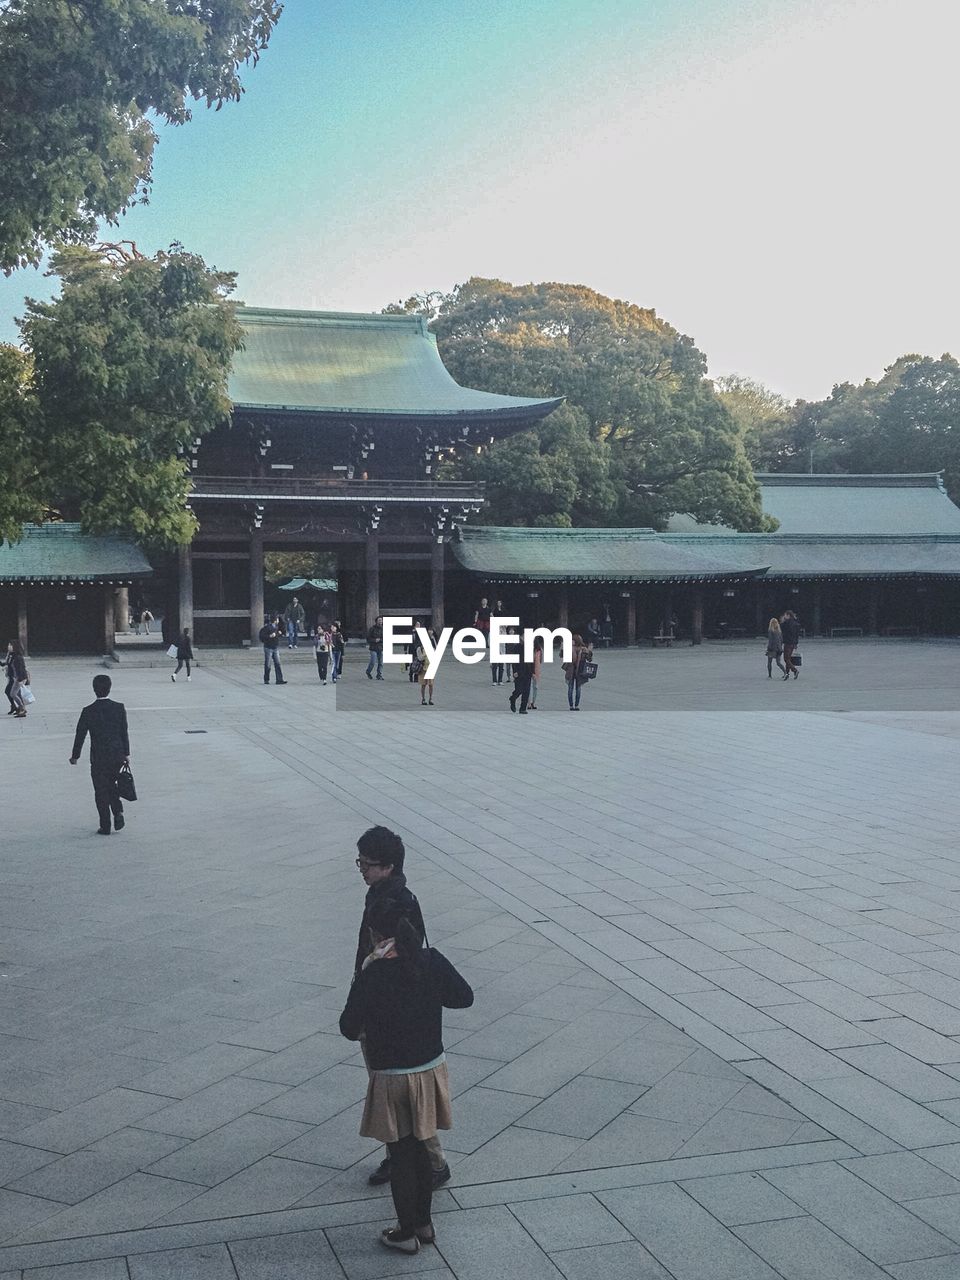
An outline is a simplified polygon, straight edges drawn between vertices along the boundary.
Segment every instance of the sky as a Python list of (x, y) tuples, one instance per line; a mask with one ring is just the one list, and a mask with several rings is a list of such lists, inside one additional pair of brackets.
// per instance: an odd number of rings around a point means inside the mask
[[(822, 399), (837, 382), (876, 378), (902, 353), (960, 354), (956, 127), (960, 89), (954, 61), (960, 9), (952, 0), (565, 0), (289, 0), (260, 64), (244, 73), (244, 98), (216, 113), (200, 105), (189, 125), (162, 128), (150, 204), (133, 209), (105, 236), (132, 238), (149, 254), (177, 239), (212, 265), (238, 273), (237, 296), (250, 305), (368, 312), (416, 292), (448, 288), (472, 276), (582, 284), (655, 310), (705, 351), (712, 377), (738, 372), (790, 398)], [(46, 297), (53, 284), (31, 268), (0, 282), (0, 340), (15, 340), (25, 295)]]

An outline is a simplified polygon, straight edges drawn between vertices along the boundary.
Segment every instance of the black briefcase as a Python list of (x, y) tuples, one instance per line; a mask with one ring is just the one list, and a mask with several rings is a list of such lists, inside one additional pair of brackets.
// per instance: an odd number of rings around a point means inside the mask
[(129, 802), (137, 801), (137, 794), (133, 775), (128, 763), (125, 762), (121, 767), (116, 780), (116, 789), (120, 798)]

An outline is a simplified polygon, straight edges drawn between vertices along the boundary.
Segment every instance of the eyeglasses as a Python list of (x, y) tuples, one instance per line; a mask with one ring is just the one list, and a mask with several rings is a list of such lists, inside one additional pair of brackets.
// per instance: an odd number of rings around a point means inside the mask
[(381, 864), (359, 858), (355, 860), (357, 867), (364, 871), (375, 867), (379, 867)]

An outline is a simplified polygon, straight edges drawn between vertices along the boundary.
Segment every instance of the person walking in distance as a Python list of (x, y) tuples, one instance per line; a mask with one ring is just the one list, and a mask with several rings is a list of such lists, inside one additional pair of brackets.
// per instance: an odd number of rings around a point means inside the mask
[(177, 651), (177, 665), (170, 678), (174, 683), (182, 668), (186, 665), (187, 681), (191, 681), (191, 663), (194, 658), (190, 636), (188, 628), (184, 628), (176, 641)]
[[(427, 673), (429, 662), (426, 650), (417, 636), (414, 642), (413, 666), (416, 670), (421, 693), (421, 705), (434, 705), (434, 678), (428, 678)], [(435, 630), (431, 627), (426, 631), (431, 644), (435, 649), (437, 645), (437, 636)]]
[(6, 674), (5, 694), (10, 704), (9, 714), (23, 719), (27, 714), (23, 699), (20, 694), (20, 690), (27, 681), (27, 672), (22, 645), (19, 640), (8, 641), (4, 663)]
[(294, 596), (288, 605), (284, 612), (283, 618), (286, 625), (287, 647), (291, 649), (298, 648), (298, 639), (300, 631), (304, 626), (306, 614), (303, 607), (300, 603), (297, 596)]
[(148, 608), (144, 608), (140, 616), (140, 621), (144, 629), (144, 634), (149, 635), (151, 634), (150, 627), (150, 623), (154, 620), (154, 616)]
[[(359, 932), (354, 971), (355, 980), (370, 949), (369, 934), (371, 913), (376, 905), (389, 901), (407, 918), (423, 938), (426, 934), (419, 902), (408, 887), (404, 871), (405, 849), (401, 837), (382, 825), (367, 830), (357, 842), (358, 856), (356, 860), (367, 889)], [(449, 1180), (450, 1171), (438, 1139), (434, 1138), (428, 1142), (435, 1189)], [(368, 1178), (370, 1185), (382, 1185), (390, 1180), (390, 1152)]]
[(332, 642), (332, 635), (324, 626), (318, 626), (314, 635), (314, 646), (319, 678), (322, 684), (326, 685)]
[(476, 630), (480, 631), (486, 641), (489, 637), (491, 610), (490, 610), (487, 597), (483, 597), (475, 613), (473, 625)]
[(533, 657), (531, 669), (530, 696), (528, 710), (536, 710), (543, 659), (544, 647), (542, 636), (536, 636), (534, 640)]
[(451, 1128), (450, 1089), (443, 1042), (443, 1008), (470, 1008), (475, 997), (468, 983), (439, 951), (423, 947), (424, 935), (394, 898), (378, 901), (370, 911), (367, 950), (340, 1019), (340, 1032), (349, 1040), (362, 1040), (370, 1077), (359, 1134), (386, 1142), (389, 1153), (390, 1182), (397, 1223), (379, 1234), (382, 1245), (415, 1255), (421, 1246), (437, 1243), (431, 1215), (436, 1176), (431, 1161), (430, 1146), (437, 1143), (437, 1130)]
[(527, 714), (533, 670), (533, 663), (525, 661), (521, 652), (519, 661), (513, 664), (513, 672), (514, 684), (513, 691), (509, 698), (510, 711), (515, 713), (517, 699), (520, 699), (520, 714)]
[(772, 669), (774, 661), (781, 672), (785, 673), (786, 669), (781, 661), (784, 647), (780, 623), (777, 617), (773, 615), (770, 619), (768, 626), (766, 654), (768, 673), (768, 678), (772, 678)]
[(383, 634), (382, 617), (378, 615), (373, 625), (368, 629), (367, 642), (369, 653), (369, 659), (366, 669), (366, 675), (368, 679), (373, 679), (373, 671), (376, 666), (376, 680), (383, 680)]
[(592, 660), (592, 648), (584, 642), (580, 634), (573, 634), (573, 648), (571, 661), (562, 665), (567, 684), (569, 710), (579, 712), (582, 687), (585, 682), (583, 674), (583, 666), (585, 662)]
[(336, 684), (342, 675), (342, 668), (345, 645), (345, 637), (340, 621), (334, 621), (331, 628), (332, 676), (332, 682)]
[(100, 822), (98, 832), (102, 835), (111, 835), (111, 812), (115, 831), (121, 831), (125, 824), (124, 813), (116, 783), (121, 766), (129, 761), (130, 749), (126, 712), (124, 705), (109, 698), (113, 682), (107, 674), (97, 674), (92, 683), (96, 701), (83, 708), (77, 726), (69, 764), (76, 765), (81, 754), (86, 736), (90, 735), (90, 763), (95, 801)]
[(784, 680), (788, 680), (791, 672), (796, 680), (799, 675), (799, 670), (793, 661), (793, 656), (800, 637), (800, 625), (793, 610), (788, 610), (781, 616), (781, 631), (783, 640)]
[(285, 684), (278, 656), (278, 648), (282, 632), (279, 618), (267, 618), (259, 633), (259, 638), (262, 645), (264, 658), (263, 681), (266, 686), (270, 684), (270, 665), (272, 660), (276, 685)]

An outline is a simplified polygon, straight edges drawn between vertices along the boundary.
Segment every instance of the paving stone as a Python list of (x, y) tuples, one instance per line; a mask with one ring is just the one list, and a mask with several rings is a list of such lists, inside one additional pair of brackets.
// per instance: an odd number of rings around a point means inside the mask
[(680, 1067), (654, 1085), (632, 1104), (631, 1109), (635, 1113), (691, 1125), (702, 1124), (734, 1098), (742, 1087), (742, 1080), (717, 1079), (687, 1074)]
[(128, 1261), (131, 1280), (236, 1280), (236, 1273), (228, 1250), (223, 1243), (130, 1256)]
[(68, 1108), (64, 1111), (18, 1133), (18, 1142), (66, 1154), (70, 1153), (135, 1121), (142, 1122), (152, 1113), (156, 1113), (166, 1105), (166, 1100), (155, 1095), (120, 1088), (110, 1089), (96, 1097)]
[(678, 1158), (735, 1151), (756, 1150), (806, 1140), (802, 1134), (803, 1124), (795, 1119), (746, 1113), (728, 1107), (715, 1114), (678, 1148), (676, 1154)]
[(147, 1092), (178, 1098), (183, 1098), (240, 1071), (269, 1056), (261, 1051), (232, 1045), (213, 1043), (143, 1076), (137, 1080), (138, 1088)]
[(16, 1238), (16, 1243), (34, 1243), (41, 1240), (57, 1240), (78, 1236), (130, 1230), (146, 1226), (182, 1203), (198, 1194), (198, 1186), (136, 1172), (76, 1205), (45, 1217), (39, 1226), (20, 1232)]
[(909, 1148), (938, 1143), (949, 1143), (960, 1140), (960, 1127), (931, 1113), (931, 1111), (878, 1081), (862, 1076), (858, 1077), (817, 1081), (817, 1090), (895, 1141)]
[(910, 1152), (898, 1152), (884, 1155), (843, 1160), (839, 1164), (897, 1202), (932, 1196), (946, 1196), (960, 1193), (960, 1182), (920, 1156)]
[(956, 1243), (960, 1243), (960, 1193), (950, 1195), (938, 1195), (928, 1198), (912, 1199), (907, 1206), (911, 1212), (935, 1228)]
[(29, 1268), (23, 1272), (24, 1280), (130, 1280), (125, 1258), (101, 1258), (95, 1260), (71, 1263), (47, 1267)]
[(36, 1148), (4, 1141), (0, 1141), (0, 1185), (6, 1185), (31, 1172), (58, 1159), (58, 1155), (55, 1151), (40, 1150)]
[(267, 1156), (158, 1219), (156, 1225), (168, 1225), (286, 1209), (300, 1202), (335, 1172), (314, 1164)]
[(81, 1151), (52, 1162), (8, 1185), (10, 1189), (66, 1204), (75, 1204), (114, 1183), (133, 1171), (128, 1162), (115, 1160), (93, 1152)]
[(774, 1188), (757, 1173), (721, 1175), (681, 1182), (680, 1186), (724, 1225), (729, 1226), (802, 1216), (806, 1212)]
[(578, 1139), (546, 1132), (509, 1127), (457, 1164), (457, 1185), (496, 1180), (508, 1177), (527, 1177), (551, 1172), (582, 1145)]
[(872, 1045), (858, 1048), (842, 1049), (838, 1054), (843, 1060), (918, 1102), (924, 1102), (960, 1097), (960, 1081), (917, 1060), (891, 1045)]
[(726, 991), (706, 991), (684, 995), (681, 1002), (715, 1025), (734, 1035), (744, 1032), (778, 1029), (779, 1021)]
[(838, 1165), (825, 1164), (805, 1167), (765, 1171), (763, 1176), (827, 1227), (871, 1260), (881, 1266), (941, 1255), (952, 1250), (950, 1240)]
[(228, 1246), (239, 1280), (342, 1280), (343, 1272), (323, 1232), (318, 1230), (229, 1242)]
[(949, 1037), (960, 1034), (960, 1009), (922, 993), (912, 992), (906, 995), (882, 996), (882, 1003), (892, 1010), (908, 1016), (913, 1020), (938, 1033)]
[(346, 1169), (366, 1156), (382, 1149), (381, 1145), (369, 1139), (360, 1137), (359, 1128), (362, 1111), (362, 1105), (356, 1105), (315, 1127), (286, 1145), (275, 1150), (274, 1154), (285, 1158), (300, 1160), (330, 1168)]
[(888, 1268), (889, 1273), (897, 1280), (956, 1280), (956, 1276), (960, 1274), (960, 1252), (943, 1257), (899, 1265)]
[(677, 1280), (777, 1280), (775, 1272), (677, 1185), (667, 1183), (663, 1185), (602, 1193), (598, 1198)]
[(569, 1195), (509, 1205), (511, 1211), (542, 1249), (548, 1252), (631, 1241), (630, 1233), (591, 1195)]
[[(459, 1053), (508, 1062), (541, 1042), (560, 1029), (562, 1024), (554, 1019), (517, 1013), (506, 1015), (487, 1026), (483, 1030), (457, 1042)], [(449, 1044), (449, 1037), (445, 1036), (445, 1042)]]
[(672, 1280), (668, 1274), (639, 1243), (624, 1243), (572, 1249), (552, 1254), (552, 1260), (568, 1280)]
[(887, 1273), (813, 1217), (800, 1217), (778, 1222), (768, 1222), (736, 1227), (736, 1234), (769, 1263), (787, 1280), (886, 1280)]
[(50, 1218), (58, 1213), (63, 1207), (60, 1203), (25, 1194), (4, 1190), (0, 1194), (0, 1240), (5, 1242), (33, 1224)]
[(199, 1138), (243, 1114), (276, 1098), (286, 1091), (282, 1086), (272, 1083), (232, 1077), (200, 1090), (183, 1100), (143, 1115), (138, 1123), (140, 1127), (185, 1138)]
[(276, 1151), (308, 1132), (308, 1126), (278, 1118), (249, 1114), (228, 1123), (204, 1137), (181, 1146), (173, 1152), (148, 1166), (150, 1174), (211, 1186), (217, 1184), (266, 1155)]
[(922, 1062), (934, 1065), (960, 1063), (960, 1041), (949, 1039), (909, 1018), (892, 1018), (872, 1023), (869, 1029), (881, 1040), (893, 1045)]
[(832, 1054), (812, 1044), (804, 1037), (791, 1030), (783, 1030), (741, 1034), (738, 1038), (756, 1055), (778, 1066), (802, 1082), (809, 1083), (842, 1076), (850, 1077), (854, 1074), (853, 1069)]
[(84, 1151), (94, 1153), (125, 1165), (130, 1172), (146, 1169), (154, 1163), (187, 1145), (188, 1140), (168, 1135), (151, 1132), (133, 1127), (121, 1129), (89, 1145)]
[(468, 1154), (474, 1151), (537, 1107), (538, 1099), (479, 1086), (468, 1090), (457, 1097), (454, 1119), (454, 1129), (442, 1136), (445, 1150)]
[(780, 1006), (767, 1006), (769, 1014), (819, 1047), (832, 1050), (843, 1047), (876, 1044), (876, 1038), (869, 1031), (853, 1024), (825, 1009), (810, 1003), (793, 1003)]
[(522, 1276), (526, 1280), (560, 1280), (561, 1274), (553, 1263), (506, 1208), (465, 1210), (436, 1219), (439, 1251), (458, 1280), (510, 1280)]
[(549, 1098), (524, 1114), (518, 1123), (525, 1127), (582, 1138), (590, 1138), (617, 1116), (637, 1101), (641, 1091), (640, 1087), (616, 1081), (581, 1076), (559, 1089)]
[(684, 1036), (680, 1042), (656, 1040), (649, 1036), (641, 1035), (625, 1042), (590, 1065), (585, 1074), (642, 1085), (653, 1085), (679, 1066), (697, 1050), (697, 1044)]
[(367, 1095), (368, 1075), (364, 1067), (341, 1064), (316, 1075), (305, 1083), (289, 1089), (259, 1106), (262, 1113), (304, 1123), (319, 1124), (351, 1106)]

